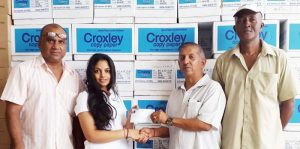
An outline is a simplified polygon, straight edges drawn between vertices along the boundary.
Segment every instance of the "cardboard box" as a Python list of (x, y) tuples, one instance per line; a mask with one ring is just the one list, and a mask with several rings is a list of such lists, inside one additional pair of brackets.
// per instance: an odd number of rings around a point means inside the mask
[(295, 98), (294, 111), (290, 120), (289, 121), (288, 125), (286, 126), (284, 130), (287, 131), (296, 131), (300, 132), (300, 95)]
[(10, 144), (0, 144), (0, 148), (3, 149), (11, 149), (11, 148)]
[(205, 1), (197, 0), (192, 1), (190, 0), (179, 0), (178, 3), (178, 18), (193, 17), (197, 17), (216, 16), (220, 16), (221, 12), (221, 0), (209, 0)]
[[(4, 119), (6, 117), (5, 114), (6, 107), (5, 106), (5, 102), (1, 100), (0, 101), (0, 119)], [(1, 81), (1, 78), (0, 80), (0, 88), (3, 87), (4, 88), (4, 86), (2, 86)], [(2, 93), (2, 91), (0, 91), (1, 95)]]
[[(6, 83), (6, 79), (0, 79), (0, 94), (2, 94), (3, 90), (4, 90), (5, 84)], [(1, 111), (0, 111), (0, 119), (1, 117), (5, 117), (3, 115), (1, 115)], [(0, 107), (0, 108), (2, 108)], [(1, 109), (0, 109), (1, 110)]]
[(134, 23), (134, 8), (136, 1), (134, 0), (130, 0), (114, 1), (108, 0), (104, 1), (96, 0), (94, 2), (94, 23)]
[(93, 22), (93, 18), (74, 18), (68, 19), (62, 18), (64, 19), (58, 18), (54, 18), (53, 21), (54, 23), (61, 24), (74, 24), (83, 23), (81, 24), (91, 23)]
[[(216, 60), (217, 59), (207, 59), (207, 62), (204, 68), (204, 73), (209, 75), (210, 78), (212, 78), (212, 74), (213, 70)], [(184, 84), (185, 78), (183, 72), (180, 71), (179, 65), (177, 65), (176, 74), (176, 88), (177, 88)]]
[(53, 23), (53, 19), (51, 18), (47, 18), (49, 19), (16, 19), (12, 22), (14, 22), (14, 25), (43, 25)]
[(12, 15), (13, 19), (30, 19), (45, 18), (43, 19), (49, 18), (53, 18), (52, 15), (52, 0), (40, 0), (36, 1), (30, 0), (20, 0), (18, 1), (14, 0), (12, 3)]
[(256, 5), (262, 9), (260, 10), (265, 10), (262, 8), (264, 8), (263, 4), (265, 0), (223, 0), (221, 6), (222, 6), (221, 9), (221, 15), (224, 16), (230, 16), (232, 17), (235, 12), (236, 12), (239, 7), (245, 4), (252, 4)]
[[(6, 120), (5, 118), (0, 118), (0, 132), (2, 132), (7, 131)], [(2, 108), (2, 107), (1, 106), (1, 108)], [(1, 110), (1, 112), (2, 112), (2, 111)]]
[(11, 15), (12, 14), (11, 11), (12, 3), (11, 5), (12, 1), (13, 0), (0, 0), (0, 15), (8, 15), (6, 14)]
[(292, 73), (295, 73), (298, 83), (299, 86), (298, 87), (300, 90), (300, 58), (299, 57), (297, 58), (290, 58), (288, 62), (292, 65), (293, 69), (294, 72)]
[(135, 61), (135, 65), (134, 63), (135, 68), (134, 73), (135, 71), (134, 87), (134, 91), (142, 90), (143, 91), (170, 91), (174, 89), (175, 87), (175, 62), (173, 61)]
[[(300, 13), (300, 8), (299, 10), (300, 2), (300, 1), (296, 0), (279, 0), (281, 1), (275, 0), (266, 0), (265, 2), (264, 0), (265, 12), (267, 14), (283, 14), (296, 13)], [(279, 17), (278, 19), (280, 19)]]
[[(213, 29), (213, 53), (221, 53), (225, 52), (225, 51), (235, 47), (239, 43), (239, 39), (233, 28), (233, 27), (235, 23), (234, 21), (230, 21), (226, 22), (214, 22)], [(279, 48), (279, 24), (279, 20), (263, 20), (263, 21), (265, 25), (259, 35), (261, 39), (262, 39), (271, 45), (272, 45)]]
[[(68, 1), (54, 0), (52, 4), (53, 13), (53, 17), (54, 19), (57, 18), (69, 19), (87, 18), (91, 18), (91, 22), (92, 21), (93, 15), (93, 0), (84, 0)], [(91, 23), (90, 21), (89, 23)]]
[(0, 49), (0, 69), (5, 68), (11, 67), (10, 66), (11, 58), (10, 51), (9, 53), (8, 49)]
[(205, 56), (207, 59), (212, 58), (213, 55), (212, 48), (213, 43), (212, 38), (213, 38), (212, 36), (213, 32), (212, 34), (212, 28), (208, 28), (204, 29), (199, 29), (198, 36), (198, 43), (202, 48), (205, 53)]
[(292, 57), (300, 57), (300, 20), (288, 20), (283, 23), (283, 24), (281, 32), (282, 38), (280, 41), (281, 41), (281, 48), (282, 48), (287, 51), (289, 56)]
[(0, 16), (0, 33), (1, 31), (0, 40), (0, 48), (8, 48), (8, 42), (10, 42), (11, 38), (11, 31), (10, 29), (12, 25), (11, 17), (7, 15), (3, 15), (5, 16)]
[(119, 24), (117, 23), (124, 24), (133, 24), (134, 22), (134, 17), (100, 17), (102, 18), (98, 17), (96, 18), (94, 18), (93, 21), (94, 24)]
[(285, 145), (285, 149), (299, 149), (300, 145), (300, 134), (299, 130), (298, 132), (288, 132), (284, 131)]
[[(118, 91), (121, 93), (121, 92), (126, 95), (130, 91), (132, 95), (133, 89), (133, 73), (134, 75), (133, 66), (133, 62), (122, 62), (114, 61), (115, 66), (116, 70), (116, 83)], [(78, 72), (81, 77), (82, 81), (83, 80), (86, 78), (86, 70), (88, 61), (67, 61), (68, 64), (74, 69)], [(125, 92), (128, 91), (127, 93)]]
[(0, 68), (0, 79), (2, 79), (6, 80), (8, 77), (10, 70), (10, 68)]
[(134, 99), (140, 109), (154, 109), (155, 111), (160, 110), (166, 111), (166, 108), (168, 100), (168, 96), (134, 96)]
[(134, 8), (135, 16), (135, 23), (176, 23), (177, 15), (177, 1), (175, 0), (153, 1), (155, 0), (136, 0), (136, 4)]
[(121, 55), (133, 55), (134, 43), (133, 24), (76, 24), (72, 25), (73, 45), (74, 50), (74, 54), (80, 54), (87, 55), (85, 54), (104, 53), (111, 55), (116, 55), (114, 54)]
[(122, 99), (124, 103), (127, 110), (127, 111), (131, 110), (134, 105), (138, 105), (134, 102), (134, 100), (133, 96), (129, 96), (127, 97), (123, 96), (119, 97)]
[(180, 24), (181, 23), (201, 23), (212, 22), (221, 21), (221, 17), (220, 15), (217, 15), (213, 16), (207, 16), (191, 17), (184, 17), (178, 18)]
[(4, 132), (0, 132), (1, 139), (0, 140), (0, 144), (5, 145), (10, 145), (10, 137), (8, 131), (2, 131)]
[(178, 56), (178, 47), (184, 42), (193, 42), (197, 43), (198, 41), (198, 25), (194, 23), (189, 23), (191, 24), (135, 24), (135, 32), (137, 40), (135, 40), (136, 54), (139, 55), (174, 55)]
[[(40, 35), (41, 29), (44, 25), (31, 25), (21, 26), (13, 25), (11, 33), (12, 33), (11, 38), (12, 44), (11, 42), (12, 54), (13, 56), (18, 55), (30, 55), (40, 55), (40, 50), (38, 47), (38, 43)], [(63, 24), (60, 26), (64, 27), (68, 37), (67, 40), (67, 51), (66, 55), (70, 55), (72, 54), (71, 47), (72, 36), (71, 35), (71, 25), (69, 24)]]

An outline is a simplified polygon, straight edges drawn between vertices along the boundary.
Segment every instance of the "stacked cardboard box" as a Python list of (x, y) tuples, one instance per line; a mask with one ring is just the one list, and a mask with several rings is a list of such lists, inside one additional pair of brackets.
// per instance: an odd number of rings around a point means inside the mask
[[(1, 0), (0, 3), (0, 54), (0, 95), (1, 95), (7, 79), (9, 71), (10, 61), (10, 28), (12, 24), (11, 17), (11, 1), (9, 0)], [(5, 103), (1, 101), (0, 102), (0, 137), (1, 135), (0, 144), (0, 148), (3, 149), (9, 149), (10, 147), (10, 143), (9, 136), (5, 122), (6, 121), (5, 116)]]

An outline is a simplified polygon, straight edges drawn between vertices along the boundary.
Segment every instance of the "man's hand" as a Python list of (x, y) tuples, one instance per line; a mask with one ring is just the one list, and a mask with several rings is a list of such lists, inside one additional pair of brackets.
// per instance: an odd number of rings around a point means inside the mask
[(150, 117), (154, 124), (155, 123), (161, 123), (165, 124), (166, 120), (168, 119), (168, 115), (164, 112), (162, 110), (158, 110), (160, 111), (157, 111), (153, 113), (152, 113)]

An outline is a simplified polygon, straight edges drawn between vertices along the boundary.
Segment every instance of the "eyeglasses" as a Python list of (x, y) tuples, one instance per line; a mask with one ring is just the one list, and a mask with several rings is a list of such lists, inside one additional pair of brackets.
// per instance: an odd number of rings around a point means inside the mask
[(67, 35), (66, 37), (66, 34), (62, 33), (60, 34), (53, 32), (49, 32), (48, 31), (47, 36), (51, 38), (55, 38), (55, 36), (56, 36), (62, 39), (66, 39)]

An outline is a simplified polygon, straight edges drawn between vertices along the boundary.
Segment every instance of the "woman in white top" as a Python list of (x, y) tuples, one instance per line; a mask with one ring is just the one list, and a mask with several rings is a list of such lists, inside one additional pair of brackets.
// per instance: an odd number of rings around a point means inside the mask
[(77, 103), (75, 107), (75, 112), (79, 119), (80, 125), (83, 131), (86, 140), (84, 143), (86, 149), (130, 149), (126, 140), (128, 137), (136, 140), (144, 136), (139, 134), (139, 130), (132, 129), (132, 124), (131, 126), (130, 121), (131, 111), (128, 115), (128, 119), (126, 119), (126, 109), (122, 99), (119, 97), (115, 87), (116, 81), (116, 73), (114, 64), (112, 60), (108, 55), (102, 54), (94, 54), (89, 60), (86, 72), (86, 82), (87, 90), (80, 93), (77, 99)]

